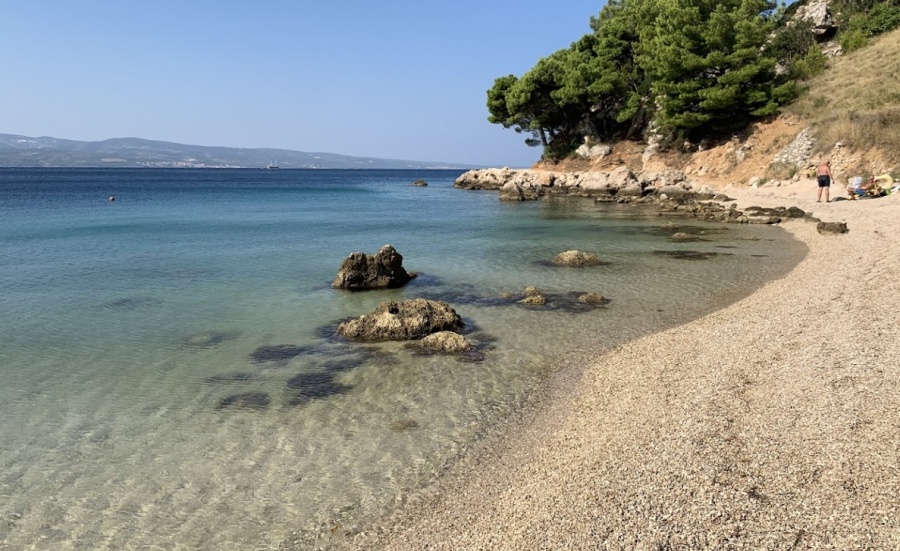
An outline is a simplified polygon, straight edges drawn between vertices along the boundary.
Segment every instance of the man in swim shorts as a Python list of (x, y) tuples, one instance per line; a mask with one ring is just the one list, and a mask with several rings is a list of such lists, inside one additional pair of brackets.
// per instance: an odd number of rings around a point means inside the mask
[(825, 202), (829, 202), (830, 186), (833, 176), (830, 169), (830, 160), (826, 160), (817, 167), (817, 177), (818, 185), (817, 202), (821, 202), (822, 191), (825, 190)]

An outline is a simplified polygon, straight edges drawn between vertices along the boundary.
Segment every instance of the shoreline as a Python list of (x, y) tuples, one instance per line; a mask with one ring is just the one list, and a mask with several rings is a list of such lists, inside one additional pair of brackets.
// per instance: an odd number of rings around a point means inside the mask
[(900, 509), (895, 503), (900, 487), (900, 424), (895, 420), (900, 403), (900, 344), (891, 332), (899, 330), (900, 238), (890, 225), (900, 218), (900, 196), (816, 204), (814, 184), (802, 181), (780, 188), (724, 188), (740, 207), (797, 206), (828, 222), (848, 222), (850, 234), (819, 236), (813, 223), (789, 221), (782, 226), (809, 247), (809, 252), (791, 272), (727, 307), (680, 326), (640, 338), (600, 354), (593, 364), (561, 371), (546, 400), (460, 466), (419, 502), (406, 504), (385, 530), (359, 534), (346, 546), (382, 549), (666, 548), (806, 548), (822, 546), (900, 548)]

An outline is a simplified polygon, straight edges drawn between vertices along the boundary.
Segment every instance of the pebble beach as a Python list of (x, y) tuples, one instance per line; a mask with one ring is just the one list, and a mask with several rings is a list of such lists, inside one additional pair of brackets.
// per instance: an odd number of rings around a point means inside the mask
[(797, 206), (826, 222), (847, 222), (848, 234), (819, 235), (814, 222), (786, 221), (781, 226), (808, 246), (808, 254), (791, 272), (736, 303), (679, 327), (643, 337), (599, 354), (590, 364), (562, 370), (542, 403), (496, 440), (455, 467), (432, 493), (403, 508), (384, 529), (357, 534), (346, 546), (387, 550), (496, 549), (900, 549), (900, 253), (900, 194), (857, 201), (844, 200), (841, 187), (832, 186), (832, 203), (816, 203), (814, 181), (806, 180), (778, 188), (724, 188), (724, 192), (737, 199), (738, 208)]

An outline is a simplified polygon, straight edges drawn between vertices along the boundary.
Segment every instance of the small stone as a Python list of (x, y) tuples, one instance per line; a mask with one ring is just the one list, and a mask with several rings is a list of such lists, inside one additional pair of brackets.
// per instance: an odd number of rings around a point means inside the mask
[(442, 331), (427, 336), (419, 341), (418, 344), (421, 348), (434, 352), (453, 354), (471, 351), (473, 346), (466, 338), (457, 333), (449, 331)]
[(849, 230), (847, 224), (843, 222), (818, 222), (817, 227), (818, 233), (836, 235), (847, 233)]
[(520, 304), (533, 305), (543, 305), (547, 304), (547, 297), (543, 292), (532, 286), (526, 288), (524, 293), (525, 297), (519, 301)]
[(682, 242), (697, 241), (699, 238), (695, 235), (684, 232), (678, 232), (669, 237), (673, 241)]
[(268, 408), (271, 402), (269, 395), (263, 392), (248, 392), (231, 395), (221, 400), (216, 409), (239, 409), (264, 410)]
[(596, 305), (600, 305), (605, 303), (606, 301), (605, 297), (597, 293), (586, 293), (577, 297), (576, 301), (583, 304)]

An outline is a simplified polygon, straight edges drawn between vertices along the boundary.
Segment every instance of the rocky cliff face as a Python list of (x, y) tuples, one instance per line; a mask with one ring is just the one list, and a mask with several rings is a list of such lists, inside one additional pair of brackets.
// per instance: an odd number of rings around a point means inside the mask
[(612, 152), (599, 161), (577, 157), (554, 163), (539, 163), (529, 171), (498, 169), (478, 172), (475, 178), (470, 171), (457, 180), (457, 187), (500, 190), (506, 200), (536, 199), (545, 195), (583, 195), (622, 201), (639, 190), (644, 199), (652, 199), (663, 193), (670, 197), (678, 193), (678, 188), (690, 194), (714, 192), (727, 185), (741, 186), (776, 187), (807, 178), (817, 164), (829, 158), (838, 183), (845, 184), (848, 178), (858, 175), (890, 173), (900, 168), (890, 155), (875, 149), (853, 149), (840, 142), (822, 148), (814, 128), (795, 116), (784, 115), (771, 120), (755, 124), (746, 133), (719, 144), (684, 144), (684, 151), (660, 150), (657, 146), (630, 142), (611, 143)]
[(832, 12), (829, 0), (813, 0), (798, 8), (793, 18), (794, 21), (808, 21), (812, 26), (812, 31), (820, 41), (831, 37), (837, 32), (838, 24)]

